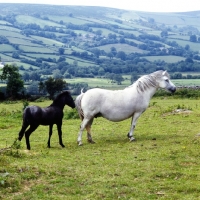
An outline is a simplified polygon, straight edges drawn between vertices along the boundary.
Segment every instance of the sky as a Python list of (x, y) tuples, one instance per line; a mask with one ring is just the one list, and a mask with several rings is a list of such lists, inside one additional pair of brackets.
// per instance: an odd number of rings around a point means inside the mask
[(195, 11), (199, 10), (200, 12), (200, 0), (147, 0), (96, 0), (45, 0), (0, 0), (0, 3), (20, 3), (41, 4), (62, 5), (73, 5), (78, 6), (76, 5), (85, 6), (98, 6), (116, 8), (128, 10), (140, 11), (151, 12), (182, 12)]

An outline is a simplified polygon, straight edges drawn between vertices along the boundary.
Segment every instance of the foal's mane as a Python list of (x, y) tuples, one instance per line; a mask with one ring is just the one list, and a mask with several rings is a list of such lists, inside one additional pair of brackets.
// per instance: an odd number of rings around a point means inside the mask
[[(131, 86), (136, 85), (137, 90), (139, 93), (142, 92), (146, 91), (147, 89), (151, 87), (155, 87), (156, 89), (157, 85), (157, 80), (161, 78), (163, 74), (164, 71), (160, 70), (158, 71), (157, 71), (147, 75), (145, 75), (141, 77), (135, 82), (130, 86), (128, 87), (133, 87)], [(166, 72), (165, 71), (165, 75), (169, 78), (169, 74)]]

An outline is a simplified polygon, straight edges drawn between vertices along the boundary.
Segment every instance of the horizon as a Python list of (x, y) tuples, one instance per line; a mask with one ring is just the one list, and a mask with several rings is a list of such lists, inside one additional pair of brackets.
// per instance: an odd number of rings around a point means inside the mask
[(185, 12), (200, 11), (200, 5), (199, 0), (184, 0), (180, 2), (173, 1), (171, 0), (166, 2), (164, 1), (156, 0), (152, 0), (151, 2), (147, 0), (141, 0), (137, 3), (136, 0), (132, 0), (131, 4), (131, 6), (129, 1), (127, 0), (122, 1), (124, 2), (108, 2), (104, 0), (100, 2), (95, 2), (90, 0), (86, 0), (83, 2), (80, 0), (74, 0), (73, 2), (68, 0), (57, 0), (56, 2), (52, 0), (4, 0), (0, 0), (0, 3), (11, 4), (29, 4), (50, 5), (77, 6), (85, 6), (100, 7), (113, 8), (132, 11), (149, 12), (158, 12), (158, 13), (162, 12), (164, 13)]

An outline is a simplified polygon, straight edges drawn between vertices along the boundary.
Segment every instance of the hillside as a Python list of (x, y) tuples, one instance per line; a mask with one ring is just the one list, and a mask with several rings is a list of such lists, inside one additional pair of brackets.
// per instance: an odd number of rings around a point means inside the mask
[(50, 75), (64, 78), (105, 76), (109, 74), (137, 74), (148, 73), (158, 69), (167, 69), (170, 73), (181, 72), (200, 72), (199, 56), (200, 42), (200, 11), (181, 13), (151, 13), (116, 9), (101, 7), (67, 6), (12, 4), (1, 4), (0, 25), (0, 56), (1, 62), (8, 64), (12, 63), (19, 67), (20, 73), (24, 74), (24, 80), (29, 79), (34, 80), (34, 76), (25, 78), (29, 74), (37, 73), (41, 80)]

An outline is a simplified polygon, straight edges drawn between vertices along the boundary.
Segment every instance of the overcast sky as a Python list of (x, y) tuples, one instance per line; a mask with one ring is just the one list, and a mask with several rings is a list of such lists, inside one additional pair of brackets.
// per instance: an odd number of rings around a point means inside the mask
[(124, 9), (129, 10), (145, 11), (150, 12), (177, 12), (194, 11), (199, 10), (200, 12), (200, 0), (147, 0), (97, 0), (99, 1), (93, 0), (0, 0), (0, 3), (22, 3), (41, 4), (62, 5), (72, 5), (93, 6), (100, 6), (107, 7)]

